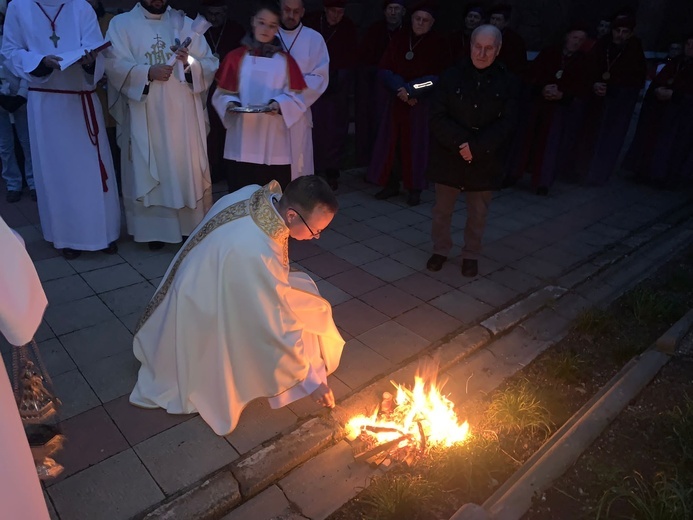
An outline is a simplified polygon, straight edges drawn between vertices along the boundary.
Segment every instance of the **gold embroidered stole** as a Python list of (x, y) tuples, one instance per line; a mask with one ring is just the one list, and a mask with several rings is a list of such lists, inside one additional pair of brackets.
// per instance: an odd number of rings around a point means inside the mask
[(136, 335), (142, 327), (155, 311), (165, 298), (182, 263), (192, 249), (212, 232), (221, 226), (246, 216), (250, 215), (255, 223), (273, 240), (283, 247), (283, 265), (288, 268), (288, 243), (289, 231), (283, 220), (276, 212), (272, 206), (270, 195), (274, 193), (281, 194), (281, 189), (276, 181), (272, 181), (262, 188), (253, 193), (249, 199), (239, 201), (224, 209), (205, 223), (201, 229), (187, 241), (185, 245), (178, 255), (166, 278), (149, 302), (135, 328)]

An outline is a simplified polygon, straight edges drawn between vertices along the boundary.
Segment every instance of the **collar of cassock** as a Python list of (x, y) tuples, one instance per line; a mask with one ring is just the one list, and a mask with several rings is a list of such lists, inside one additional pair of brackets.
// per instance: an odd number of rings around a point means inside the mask
[(274, 207), (272, 200), (275, 195), (281, 196), (282, 192), (280, 185), (276, 181), (272, 181), (251, 195), (249, 204), (251, 217), (258, 227), (274, 241), (279, 245), (284, 246), (288, 244), (289, 230), (281, 216)]
[(248, 33), (243, 38), (241, 41), (241, 45), (247, 47), (252, 55), (263, 57), (271, 57), (276, 53), (282, 50), (281, 41), (276, 37), (271, 43), (261, 43), (256, 40), (252, 34)]

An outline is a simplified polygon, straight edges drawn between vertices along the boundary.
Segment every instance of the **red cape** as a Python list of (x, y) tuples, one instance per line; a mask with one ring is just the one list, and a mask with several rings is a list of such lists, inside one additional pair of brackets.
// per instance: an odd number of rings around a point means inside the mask
[[(239, 89), (241, 64), (243, 60), (250, 50), (244, 46), (236, 49), (227, 54), (222, 63), (216, 75), (216, 80), (218, 87), (234, 94), (238, 93)], [(287, 74), (289, 82), (289, 88), (294, 91), (302, 91), (307, 88), (304, 78), (299, 66), (291, 56), (283, 51), (277, 51), (286, 58), (287, 68)]]

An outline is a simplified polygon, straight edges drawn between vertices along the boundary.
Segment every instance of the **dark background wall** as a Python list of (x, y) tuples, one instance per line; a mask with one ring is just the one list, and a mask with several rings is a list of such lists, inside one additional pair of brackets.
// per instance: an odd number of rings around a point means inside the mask
[[(635, 32), (642, 38), (646, 51), (664, 51), (671, 41), (680, 41), (687, 33), (693, 33), (693, 0), (505, 0), (514, 6), (512, 24), (526, 40), (529, 49), (538, 50), (547, 44), (555, 42), (573, 20), (580, 20), (595, 28), (599, 19), (625, 7), (635, 9), (639, 21)], [(365, 27), (382, 15), (382, 0), (351, 0), (347, 5), (347, 13), (360, 27)], [(439, 0), (440, 10), (436, 23), (442, 31), (460, 27), (466, 0)], [(251, 0), (229, 0), (233, 18), (245, 23), (249, 18), (253, 3)], [(196, 13), (199, 0), (171, 0), (171, 5), (184, 9), (191, 14)], [(102, 0), (109, 10), (131, 8), (136, 0)], [(322, 8), (322, 0), (305, 0), (306, 8), (310, 10)], [(489, 6), (495, 3), (486, 1)]]

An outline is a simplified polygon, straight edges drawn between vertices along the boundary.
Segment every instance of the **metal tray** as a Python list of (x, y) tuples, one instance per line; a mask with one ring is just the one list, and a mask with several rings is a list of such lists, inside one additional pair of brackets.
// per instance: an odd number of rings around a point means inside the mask
[(227, 109), (232, 112), (243, 113), (265, 113), (273, 111), (268, 105), (250, 105), (246, 106), (234, 106)]

